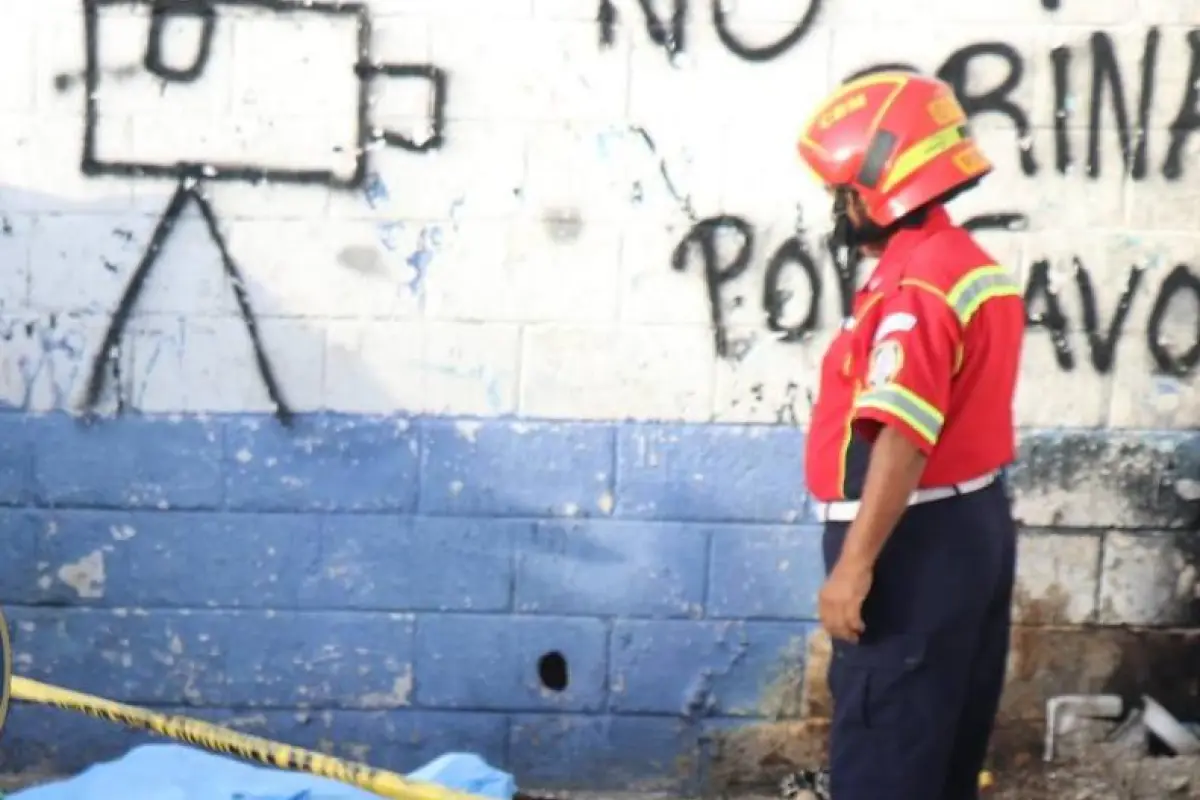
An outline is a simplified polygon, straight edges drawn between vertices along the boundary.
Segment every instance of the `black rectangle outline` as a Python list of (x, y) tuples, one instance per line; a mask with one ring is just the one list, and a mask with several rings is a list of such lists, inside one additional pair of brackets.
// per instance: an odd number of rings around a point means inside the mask
[(282, 13), (313, 13), (334, 17), (351, 17), (357, 20), (357, 61), (351, 66), (359, 77), (355, 163), (352, 175), (346, 179), (331, 170), (302, 170), (254, 167), (241, 164), (178, 162), (171, 164), (115, 161), (101, 161), (96, 156), (96, 131), (98, 123), (97, 95), (100, 74), (98, 32), (99, 8), (115, 6), (151, 6), (155, 0), (82, 0), (85, 19), (85, 115), (81, 170), (87, 176), (104, 176), (170, 178), (190, 177), (207, 181), (255, 183), (314, 184), (340, 189), (354, 189), (364, 185), (367, 167), (367, 149), (370, 142), (369, 107), (369, 81), (361, 76), (364, 65), (368, 64), (372, 33), (370, 11), (362, 2), (282, 0), (210, 0), (215, 7), (251, 8)]

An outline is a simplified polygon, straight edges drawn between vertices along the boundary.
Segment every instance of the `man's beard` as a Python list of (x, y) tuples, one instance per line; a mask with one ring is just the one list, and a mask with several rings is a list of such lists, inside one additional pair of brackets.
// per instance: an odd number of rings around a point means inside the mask
[(869, 220), (856, 226), (849, 217), (848, 209), (852, 196), (852, 190), (840, 186), (834, 193), (833, 211), (834, 225), (831, 235), (831, 240), (834, 246), (857, 250), (866, 246), (882, 244), (888, 238), (889, 230)]

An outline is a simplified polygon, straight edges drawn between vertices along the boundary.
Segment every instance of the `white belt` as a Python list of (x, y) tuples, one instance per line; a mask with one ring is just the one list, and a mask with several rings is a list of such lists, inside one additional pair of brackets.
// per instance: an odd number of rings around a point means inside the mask
[[(992, 471), (982, 476), (950, 486), (925, 488), (913, 492), (907, 505), (912, 506), (975, 492), (990, 486), (998, 477), (998, 471)], [(854, 520), (858, 513), (861, 504), (860, 501), (836, 501), (817, 505), (816, 511), (819, 521), (848, 522)]]

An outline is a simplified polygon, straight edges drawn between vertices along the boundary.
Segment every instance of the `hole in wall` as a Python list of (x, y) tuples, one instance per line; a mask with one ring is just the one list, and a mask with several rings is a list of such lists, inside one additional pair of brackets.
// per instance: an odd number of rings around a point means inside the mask
[(539, 659), (537, 667), (539, 679), (543, 687), (554, 692), (561, 692), (567, 688), (569, 681), (569, 673), (567, 661), (563, 654), (557, 651), (551, 651), (543, 654)]

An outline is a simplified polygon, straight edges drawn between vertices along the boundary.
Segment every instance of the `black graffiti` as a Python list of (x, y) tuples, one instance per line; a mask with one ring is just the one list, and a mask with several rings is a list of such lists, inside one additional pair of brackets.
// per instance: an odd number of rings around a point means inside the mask
[[(752, 225), (741, 216), (719, 215), (697, 221), (679, 243), (672, 254), (672, 268), (677, 271), (685, 271), (698, 251), (708, 299), (715, 351), (719, 357), (726, 358), (737, 355), (732, 347), (725, 315), (724, 287), (744, 275), (754, 259), (756, 248), (756, 234)], [(785, 240), (768, 259), (761, 301), (769, 330), (781, 334), (784, 341), (799, 341), (820, 326), (820, 302), (824, 286), (813, 253), (797, 234)], [(831, 262), (834, 266), (843, 315), (848, 315), (852, 310), (860, 258), (855, 254), (846, 259), (839, 258), (830, 247)], [(784, 310), (793, 293), (784, 288), (784, 279), (789, 270), (799, 270), (809, 288), (809, 303), (803, 319), (789, 326), (783, 319)], [(720, 241), (732, 237), (738, 240), (736, 251), (731, 258), (723, 262), (718, 249)]]
[(445, 144), (445, 119), (448, 85), (448, 76), (444, 70), (433, 65), (367, 64), (359, 64), (356, 68), (356, 74), (367, 80), (376, 76), (400, 78), (420, 78), (428, 81), (432, 88), (429, 113), (430, 127), (430, 134), (424, 141), (418, 142), (404, 134), (389, 130), (382, 130), (379, 134), (386, 144), (411, 152), (426, 152), (439, 149)]
[[(638, 0), (642, 10), (648, 35), (653, 43), (665, 49), (669, 54), (674, 55), (684, 51), (688, 10), (687, 0), (674, 0), (669, 25), (657, 13), (653, 0)], [(609, 47), (615, 43), (615, 31), (618, 20), (618, 14), (612, 0), (601, 0), (598, 10), (597, 19), (599, 27), (601, 47)]]
[[(146, 67), (142, 62), (113, 68), (105, 68), (103, 72), (105, 77), (112, 80), (123, 81), (132, 79), (141, 74)], [(86, 70), (75, 73), (67, 72), (57, 74), (53, 81), (56, 91), (63, 93), (71, 90), (78, 84), (86, 81)]]
[[(1062, 110), (1067, 108), (1070, 96), (1069, 70), (1071, 57), (1071, 49), (1062, 45), (1052, 49), (1050, 53), (1053, 77), (1055, 152), (1055, 169), (1061, 174), (1065, 174), (1070, 170), (1072, 162), (1071, 153), (1071, 143), (1068, 133), (1068, 117)], [(1093, 92), (1092, 99), (1094, 104), (1098, 95)], [(1098, 136), (1094, 139), (1098, 142)]]
[(195, 206), (201, 215), (207, 230), (217, 248), (252, 346), (258, 371), (274, 409), (274, 416), (286, 426), (292, 424), (293, 414), (284, 397), (263, 345), (259, 328), (241, 271), (230, 254), (211, 205), (190, 181), (183, 179), (179, 183), (156, 227), (146, 250), (124, 289), (103, 338), (101, 346), (93, 361), (86, 389), (84, 404), (86, 410), (93, 411), (99, 403), (110, 368), (116, 370), (122, 341), (130, 318), (167, 241), (189, 203)]
[(747, 45), (735, 36), (729, 28), (729, 22), (723, 0), (712, 0), (712, 19), (718, 38), (731, 53), (749, 62), (763, 62), (772, 60), (786, 53), (803, 40), (815, 22), (820, 10), (820, 0), (810, 0), (803, 16), (791, 31), (773, 44), (757, 47)]
[(1087, 173), (1092, 178), (1100, 175), (1099, 151), (1100, 145), (1098, 133), (1102, 109), (1102, 96), (1106, 83), (1112, 98), (1112, 108), (1117, 120), (1119, 142), (1124, 168), (1137, 180), (1147, 175), (1146, 152), (1148, 138), (1145, 132), (1148, 128), (1155, 84), (1153, 67), (1157, 62), (1157, 54), (1160, 35), (1156, 27), (1147, 31), (1143, 54), (1143, 61), (1136, 127), (1131, 132), (1123, 81), (1111, 39), (1105, 34), (1099, 32), (1092, 34), (1091, 43), (1094, 70), (1089, 107)]
[(1180, 293), (1189, 292), (1195, 304), (1200, 304), (1200, 278), (1185, 264), (1178, 264), (1164, 281), (1152, 308), (1147, 327), (1147, 343), (1156, 366), (1165, 373), (1180, 376), (1188, 375), (1200, 362), (1200, 314), (1195, 314), (1193, 343), (1179, 355), (1173, 354), (1168, 348), (1162, 334), (1166, 313), (1171, 304)]
[(1162, 174), (1169, 179), (1175, 180), (1182, 176), (1184, 149), (1188, 138), (1192, 133), (1200, 129), (1200, 30), (1193, 29), (1188, 33), (1187, 38), (1191, 55), (1188, 74), (1185, 80), (1186, 95), (1174, 120), (1170, 125), (1171, 139)]
[[(1092, 365), (1098, 373), (1107, 374), (1115, 364), (1115, 349), (1118, 338), (1127, 320), (1134, 296), (1141, 282), (1145, 270), (1136, 265), (1131, 268), (1125, 285), (1107, 329), (1102, 332), (1095, 290), (1089, 273), (1080, 259), (1076, 257), (1072, 260), (1075, 284), (1079, 294), (1083, 315), (1083, 328), (1088, 340)], [(1028, 326), (1044, 328), (1049, 331), (1057, 363), (1065, 371), (1072, 371), (1077, 363), (1068, 336), (1070, 324), (1052, 284), (1050, 261), (1043, 259), (1033, 263), (1024, 293)]]
[(973, 232), (990, 230), (1003, 231), (1016, 231), (1028, 229), (1029, 219), (1025, 214), (1014, 212), (993, 213), (977, 215), (964, 221), (962, 226), (967, 230)]
[[(718, 38), (728, 51), (747, 62), (764, 62), (774, 60), (792, 49), (805, 39), (818, 18), (821, 8), (821, 0), (809, 0), (803, 16), (788, 33), (773, 43), (762, 46), (751, 46), (733, 32), (724, 0), (711, 0), (711, 19)], [(652, 0), (638, 0), (644, 19), (647, 34), (653, 43), (661, 47), (672, 57), (686, 50), (689, 5), (687, 0), (673, 0), (669, 21), (664, 19), (658, 13)], [(619, 19), (613, 0), (600, 0), (597, 15), (600, 45), (604, 47), (612, 46), (615, 41), (615, 32)]]
[[(367, 176), (369, 152), (378, 143), (420, 152), (443, 147), (448, 76), (441, 68), (426, 64), (376, 64), (371, 57), (372, 19), (365, 3), (310, 0), (83, 0), (86, 50), (84, 77), (85, 117), (81, 169), (85, 175), (166, 178), (190, 178), (209, 181), (256, 183), (316, 184), (343, 190), (361, 189)], [(355, 52), (349, 53), (358, 82), (353, 143), (354, 169), (346, 176), (325, 167), (285, 168), (253, 163), (198, 163), (190, 161), (159, 162), (103, 159), (97, 149), (100, 83), (106, 74), (100, 63), (100, 10), (108, 6), (148, 5), (152, 15), (144, 62), (146, 69), (166, 83), (190, 83), (202, 79), (212, 52), (212, 42), (222, 22), (220, 8), (249, 8), (286, 19), (300, 14), (352, 20), (357, 30)], [(378, 79), (423, 80), (430, 86), (431, 135), (421, 143), (400, 132), (374, 129), (371, 119), (371, 87)], [(184, 67), (167, 65), (162, 40), (166, 26), (173, 18), (195, 18), (202, 23), (200, 39), (191, 62)], [(71, 76), (59, 75), (55, 84), (65, 89), (72, 83)]]
[[(686, 270), (693, 250), (700, 249), (703, 273), (710, 310), (710, 319), (713, 331), (715, 351), (720, 358), (728, 358), (731, 354), (729, 334), (724, 315), (724, 306), (721, 290), (722, 286), (745, 273), (750, 264), (753, 252), (755, 234), (750, 223), (739, 217), (723, 215), (699, 220), (677, 246), (672, 255), (672, 268), (681, 272)], [(737, 252), (729, 263), (722, 265), (718, 252), (718, 242), (720, 238), (730, 234), (738, 235), (741, 239)]]
[[(780, 339), (785, 342), (802, 341), (806, 335), (817, 327), (819, 315), (819, 302), (822, 290), (822, 279), (815, 260), (801, 239), (793, 235), (776, 250), (767, 263), (762, 298), (762, 306), (767, 315), (767, 326), (770, 331), (781, 334)], [(790, 268), (798, 269), (811, 288), (808, 306), (802, 319), (796, 324), (789, 326), (784, 323), (783, 316), (787, 301), (791, 299), (791, 293), (781, 289), (784, 272)]]
[[(1085, 175), (1098, 179), (1102, 170), (1100, 153), (1104, 115), (1110, 112), (1115, 120), (1122, 172), (1139, 181), (1151, 174), (1148, 159), (1151, 111), (1156, 100), (1162, 33), (1158, 26), (1146, 29), (1139, 62), (1136, 105), (1131, 102), (1131, 93), (1111, 36), (1102, 30), (1091, 33), (1085, 47), (1056, 46), (1048, 52), (1054, 102), (1054, 168), (1066, 175), (1075, 163), (1070, 135), (1072, 112), (1070, 99), (1074, 92), (1069, 71), (1074, 58), (1083, 54), (1090, 60), (1091, 72), (1087, 95)], [(1022, 173), (1033, 177), (1041, 168), (1031, 136), (1033, 129), (1030, 112), (1014, 96), (1028, 76), (1024, 57), (1012, 44), (993, 40), (970, 43), (953, 51), (934, 72), (953, 87), (970, 118), (985, 114), (998, 114), (1008, 118), (1016, 133)], [(1200, 130), (1200, 28), (1186, 33), (1190, 56), (1184, 92), (1168, 131), (1167, 148), (1158, 172), (1172, 182), (1183, 176), (1185, 148), (1192, 134)], [(999, 62), (1004, 66), (1003, 77), (988, 89), (973, 89), (972, 76), (985, 61)], [(848, 80), (886, 69), (913, 70), (911, 64), (891, 62), (870, 65), (849, 75)]]
[[(726, 319), (726, 290), (753, 270), (757, 240), (754, 226), (742, 217), (724, 214), (697, 221), (672, 253), (672, 268), (684, 272), (698, 252), (707, 293), (716, 354), (722, 358), (738, 359), (743, 354), (732, 345)], [(822, 326), (821, 301), (825, 286), (821, 263), (799, 233), (784, 240), (766, 259), (761, 298), (767, 329), (783, 342), (800, 342)], [(1144, 279), (1144, 267), (1132, 265), (1110, 320), (1102, 320), (1094, 281), (1081, 259), (1072, 259), (1074, 284), (1081, 305), (1081, 329), (1086, 338), (1090, 362), (1096, 373), (1107, 374), (1115, 367), (1117, 343), (1128, 322), (1134, 299)], [(1169, 347), (1162, 334), (1167, 310), (1178, 296), (1190, 294), (1200, 305), (1200, 277), (1183, 263), (1168, 275), (1158, 290), (1147, 324), (1147, 345), (1157, 372), (1180, 376), (1190, 374), (1200, 363), (1200, 314), (1192, 343), (1181, 352)], [(1072, 324), (1052, 283), (1051, 262), (1041, 258), (1032, 264), (1024, 291), (1028, 328), (1048, 330), (1058, 365), (1063, 371), (1075, 371), (1078, 362), (1069, 337)], [(826, 241), (827, 263), (832, 266), (843, 318), (851, 313), (862, 259), (841, 257)], [(1018, 231), (1028, 227), (1028, 217), (1013, 211), (974, 216), (962, 224), (971, 231)], [(785, 277), (798, 278), (807, 290), (807, 303), (797, 321), (784, 321), (784, 309), (795, 293), (785, 288)], [(739, 243), (733, 255), (723, 262), (717, 248), (719, 240), (735, 236)]]
[(644, 127), (638, 126), (632, 126), (630, 130), (639, 136), (650, 152), (658, 160), (659, 172), (669, 193), (690, 220), (694, 223), (698, 220), (691, 198), (680, 190), (671, 175), (665, 159), (660, 153), (654, 139)]
[(876, 73), (883, 72), (911, 72), (915, 73), (921, 71), (915, 66), (905, 62), (880, 62), (857, 70), (848, 75), (844, 80), (845, 84)]
[[(183, 82), (192, 82), (199, 78), (208, 61), (216, 26), (216, 11), (210, 0), (153, 0), (150, 29), (143, 63), (146, 70), (166, 81)], [(176, 18), (199, 20), (201, 25), (200, 39), (191, 63), (185, 67), (175, 67), (166, 63), (164, 56), (164, 41), (168, 24)]]
[[(1021, 141), (1028, 141), (1031, 131), (1031, 125), (1028, 114), (1010, 98), (1012, 93), (1019, 85), (1024, 73), (1024, 64), (1016, 50), (1009, 45), (1001, 42), (980, 42), (961, 48), (950, 55), (936, 74), (953, 88), (968, 116), (973, 117), (982, 113), (994, 112), (1009, 116)], [(1007, 74), (1000, 84), (985, 92), (973, 93), (967, 90), (970, 66), (974, 60), (986, 58), (999, 58), (1007, 65)], [(1037, 167), (1031, 147), (1020, 147), (1021, 169), (1027, 174), (1036, 174)]]
[[(378, 143), (413, 152), (433, 151), (444, 146), (448, 75), (444, 70), (429, 64), (376, 63), (371, 57), (372, 27), (368, 6), (360, 2), (312, 2), (308, 0), (82, 0), (85, 18), (85, 117), (81, 171), (88, 176), (175, 178), (177, 187), (157, 225), (149, 246), (127, 284), (92, 363), (84, 401), (85, 412), (95, 411), (109, 374), (118, 379), (118, 352), (130, 318), (165, 244), (189, 203), (197, 208), (219, 252), (253, 348), (257, 368), (278, 420), (290, 426), (293, 417), (265, 350), (245, 283), (222, 235), (214, 209), (201, 192), (206, 181), (259, 183), (312, 184), (343, 190), (359, 190), (366, 186), (371, 148)], [(100, 65), (100, 11), (105, 7), (131, 4), (149, 7), (151, 19), (142, 68), (165, 83), (193, 83), (203, 78), (221, 21), (220, 8), (247, 8), (284, 17), (301, 14), (353, 21), (356, 32), (355, 51), (349, 54), (357, 80), (353, 170), (342, 176), (327, 168), (287, 169), (252, 163), (149, 162), (102, 160), (97, 154), (97, 130), (100, 120), (97, 98), (102, 78), (126, 78), (129, 68), (105, 72)], [(399, 131), (372, 128), (370, 117), (372, 85), (379, 79), (422, 80), (430, 86), (430, 135), (419, 141)], [(177, 20), (200, 22), (200, 37), (190, 60), (183, 66), (168, 64), (164, 43), (168, 25)], [(66, 92), (75, 82), (74, 75), (57, 75), (55, 86)], [(118, 395), (118, 412), (124, 407)]]
[(1027, 327), (1032, 326), (1044, 328), (1049, 331), (1057, 362), (1062, 370), (1069, 371), (1075, 369), (1075, 359), (1067, 334), (1069, 323), (1051, 283), (1050, 264), (1049, 260), (1040, 260), (1031, 265), (1031, 272), (1024, 294)]

